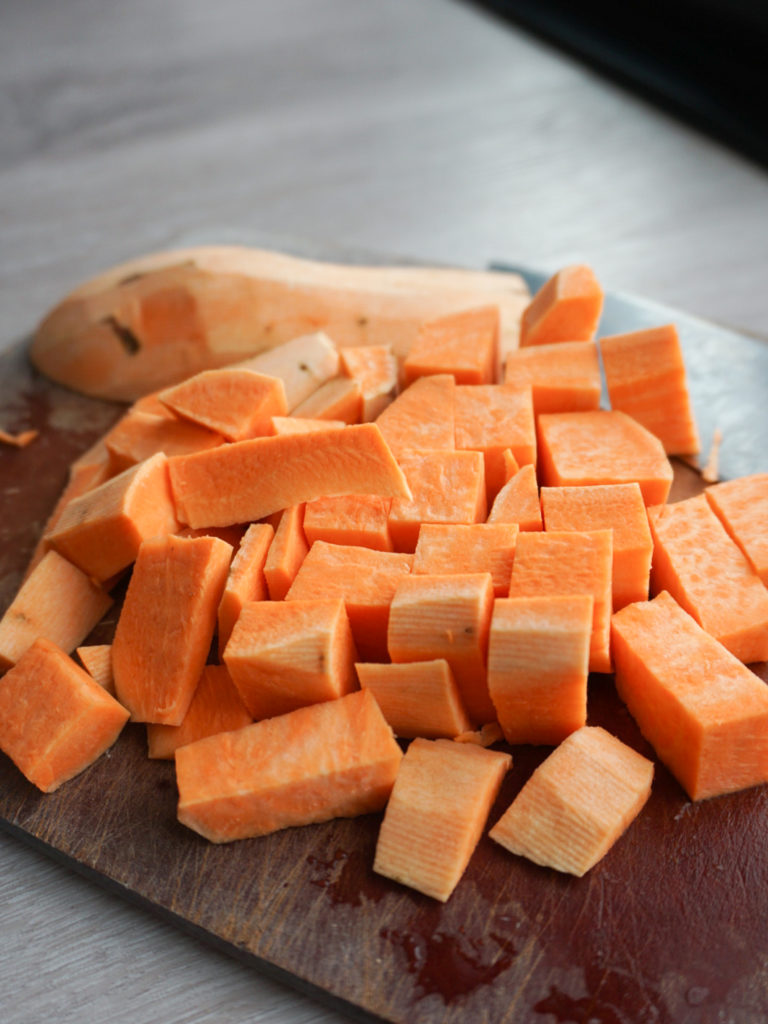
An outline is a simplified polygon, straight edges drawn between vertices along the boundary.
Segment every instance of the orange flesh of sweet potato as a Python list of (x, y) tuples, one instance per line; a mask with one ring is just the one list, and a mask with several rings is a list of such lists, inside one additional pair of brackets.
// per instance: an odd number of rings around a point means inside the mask
[(403, 452), (413, 450), (451, 450), (455, 448), (455, 380), (450, 374), (440, 374), (418, 379), (408, 388), (403, 391), (385, 408), (376, 421), (388, 445), (398, 459)]
[(310, 396), (294, 408), (293, 415), (302, 418), (336, 420), (346, 424), (361, 423), (363, 406), (362, 390), (360, 382), (354, 378), (339, 376), (324, 383)]
[(46, 553), (24, 582), (0, 621), (0, 672), (14, 664), (36, 639), (43, 638), (51, 641), (68, 653), (81, 644), (113, 603), (112, 598), (85, 574), (52, 549)]
[(355, 667), (361, 687), (372, 692), (396, 736), (406, 738), (423, 737), (427, 738), (454, 737), (469, 730), (471, 724), (448, 663), (443, 658), (429, 661), (402, 663), (357, 663)]
[(497, 717), (488, 692), (486, 674), (487, 643), (494, 597), (491, 573), (452, 574), (414, 575), (406, 577), (399, 583), (391, 602), (387, 639), (389, 655), (393, 662), (425, 661), (443, 657), (450, 666), (466, 709), (473, 724), (483, 724)]
[(176, 533), (179, 529), (168, 473), (168, 459), (160, 451), (141, 463), (73, 500), (62, 513), (48, 538), (49, 545), (97, 581), (104, 582), (131, 564), (135, 559), (142, 541), (150, 537)]
[(367, 547), (375, 550), (388, 551), (394, 550), (389, 528), (389, 515), (392, 499), (374, 495), (344, 495), (319, 498), (305, 504), (304, 529), (307, 541), (310, 546), (317, 540), (324, 540), (330, 543)]
[(494, 498), (487, 520), (488, 524), (517, 524), (520, 531), (542, 531), (543, 523), (539, 490), (535, 470), (532, 465), (525, 465), (504, 483)]
[(75, 652), (89, 675), (111, 695), (115, 696), (114, 679), (114, 674), (112, 669), (111, 644), (79, 646)]
[(264, 573), (270, 600), (284, 600), (310, 548), (304, 530), (305, 505), (301, 504), (291, 506), (271, 519), (275, 524), (274, 537), (268, 551), (264, 569)]
[(223, 653), (223, 660), (249, 712), (255, 720), (289, 712), (301, 706), (338, 698), (358, 688), (354, 667), (357, 654), (343, 600), (338, 598), (288, 602), (258, 601), (245, 604)]
[(398, 385), (398, 361), (390, 345), (347, 347), (340, 351), (340, 369), (348, 376), (360, 381), (362, 402), (361, 421), (366, 422), (374, 421), (396, 396)]
[(228, 574), (232, 550), (224, 541), (212, 537), (182, 538), (171, 537), (147, 539), (141, 546), (117, 625), (111, 650), (117, 697), (130, 711), (133, 720), (173, 725), (181, 725), (207, 658), (216, 623), (217, 612)]
[(583, 412), (543, 414), (538, 417), (538, 467), (541, 486), (570, 486), (638, 482), (646, 505), (666, 503), (672, 483), (673, 471), (660, 441), (635, 420), (618, 410), (595, 410)]
[(217, 613), (218, 641), (219, 654), (222, 653), (244, 604), (251, 601), (265, 600), (269, 595), (264, 571), (267, 558), (275, 533), (274, 528), (269, 523), (254, 523), (249, 526), (232, 561)]
[(601, 377), (597, 343), (590, 341), (567, 341), (521, 348), (510, 352), (507, 357), (504, 380), (506, 384), (520, 387), (527, 384), (531, 387), (534, 414), (599, 409), (601, 394)]
[(128, 711), (122, 706), (56, 645), (45, 639), (37, 639), (0, 681), (0, 747), (32, 783), (44, 792), (51, 792), (93, 763), (116, 739), (128, 718)]
[(404, 476), (376, 424), (361, 424), (312, 434), (280, 435), (232, 443), (213, 450), (169, 459), (172, 489), (180, 519), (192, 527), (221, 526), (258, 520), (287, 507), (325, 495), (353, 493), (373, 493), (389, 496), (410, 497), (410, 492)]
[(705, 496), (702, 494), (676, 503), (652, 507), (648, 513), (654, 544), (651, 575), (651, 588), (654, 595), (665, 590), (709, 632), (742, 661), (748, 663), (768, 660), (768, 591), (712, 510)]
[(595, 336), (603, 305), (603, 292), (591, 269), (584, 265), (573, 265), (560, 270), (540, 288), (522, 314), (520, 333), (520, 347), (549, 343), (590, 340)]
[(132, 409), (127, 412), (107, 434), (103, 441), (109, 457), (109, 469), (111, 477), (120, 473), (160, 452), (169, 457), (208, 449), (224, 444), (224, 436), (197, 423), (178, 418), (168, 410), (162, 415)]
[(499, 327), (500, 317), (498, 307), (486, 306), (452, 314), (425, 322), (420, 326), (413, 343), (403, 361), (404, 384), (408, 386), (419, 377), (444, 373), (450, 373), (458, 384), (474, 385), (495, 383), (499, 356)]
[(508, 595), (518, 529), (515, 524), (496, 524), (480, 523), (468, 525), (423, 523), (420, 528), (412, 568), (413, 574), (434, 574), (491, 572), (495, 596), (499, 597)]
[(310, 433), (317, 430), (326, 430), (342, 427), (346, 425), (342, 420), (332, 420), (289, 416), (283, 417), (273, 416), (271, 434), (281, 434)]
[(284, 828), (380, 811), (388, 800), (403, 755), (373, 696), (368, 691), (358, 691), (338, 699), (314, 705), (186, 745), (176, 752), (176, 770), (179, 793), (178, 820), (216, 843), (267, 834)]
[(588, 666), (593, 613), (591, 595), (499, 598), (494, 604), (489, 637), (488, 664), (488, 687), (504, 735), (509, 743), (556, 744), (586, 723)]
[(271, 429), (271, 417), (285, 415), (288, 410), (284, 384), (281, 378), (262, 374), (250, 369), (239, 367), (228, 367), (220, 369), (203, 371), (172, 387), (158, 393), (158, 398), (176, 414), (221, 435), (231, 441), (242, 440), (269, 433)]
[(768, 520), (768, 473), (762, 473), (724, 482), (707, 488), (705, 495), (715, 513), (721, 521), (729, 535), (736, 543), (764, 584), (768, 587), (768, 531), (766, 527)]
[(606, 854), (639, 813), (649, 796), (653, 774), (653, 763), (600, 727), (584, 726), (566, 738), (533, 773), (511, 805), (489, 832), (490, 837), (513, 853), (524, 856), (536, 863), (581, 877)]
[(552, 531), (613, 529), (613, 568), (612, 575), (613, 609), (618, 610), (625, 605), (648, 598), (651, 561), (653, 546), (646, 510), (638, 483), (579, 487), (541, 488), (541, 505), (546, 529)]
[(511, 763), (511, 755), (485, 749), (474, 744), (416, 738), (409, 746), (400, 766), (379, 833), (374, 863), (374, 871), (442, 902), (447, 901), (461, 878), (480, 837), (504, 776)]
[(652, 600), (627, 606), (613, 616), (612, 628), (617, 690), (660, 759), (669, 767), (693, 801), (768, 782), (768, 687), (678, 605), (668, 593), (663, 592)]
[(147, 724), (148, 756), (153, 759), (173, 759), (176, 750), (180, 747), (210, 735), (241, 728), (252, 723), (252, 717), (248, 712), (237, 689), (234, 685), (225, 666), (217, 665), (206, 665), (203, 669), (188, 709), (182, 722), (178, 726), (155, 724)]

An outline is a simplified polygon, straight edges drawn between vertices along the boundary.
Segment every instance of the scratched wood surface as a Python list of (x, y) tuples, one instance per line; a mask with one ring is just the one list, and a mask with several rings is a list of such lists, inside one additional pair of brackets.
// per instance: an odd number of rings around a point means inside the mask
[[(706, 1021), (713, 1012), (741, 1021), (757, 1021), (768, 1002), (768, 932), (764, 924), (768, 908), (768, 790), (764, 787), (694, 805), (664, 769), (659, 766), (650, 803), (610, 854), (582, 880), (564, 877), (507, 854), (484, 836), (453, 898), (444, 906), (377, 876), (372, 871), (379, 815), (290, 830), (259, 839), (216, 847), (182, 827), (175, 818), (176, 789), (172, 765), (147, 760), (144, 727), (131, 724), (108, 755), (55, 793), (44, 796), (27, 783), (6, 756), (0, 754), (0, 823), (12, 833), (122, 895), (278, 979), (308, 988), (317, 998), (363, 1019), (409, 1022), (524, 1021), (549, 1014), (561, 1021)], [(40, 439), (24, 450), (0, 450), (0, 479), (16, 483), (0, 491), (0, 578), (7, 584), (23, 570), (39, 526), (62, 484), (68, 461), (114, 420), (120, 408), (82, 398), (47, 382), (28, 367), (22, 347), (0, 359), (1, 404), (16, 411), (19, 423), (40, 430)], [(648, 756), (654, 756), (616, 695), (610, 676), (590, 680), (589, 722), (602, 725)], [(543, 750), (520, 746), (490, 819), (495, 821), (543, 756)], [(673, 499), (698, 491), (698, 475), (678, 464)], [(110, 640), (116, 616), (113, 609), (92, 635), (95, 643)]]

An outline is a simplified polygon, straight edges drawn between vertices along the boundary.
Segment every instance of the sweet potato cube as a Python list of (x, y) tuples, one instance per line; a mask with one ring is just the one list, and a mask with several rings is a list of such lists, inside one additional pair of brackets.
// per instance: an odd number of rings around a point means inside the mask
[(270, 433), (272, 416), (287, 415), (288, 409), (284, 385), (281, 378), (262, 374), (243, 367), (233, 366), (202, 371), (184, 381), (160, 392), (157, 397), (175, 413), (184, 418), (219, 433), (229, 441), (237, 441)]
[(356, 668), (361, 687), (369, 689), (376, 699), (386, 719), (398, 737), (452, 738), (470, 729), (471, 724), (449, 665), (443, 658), (429, 661), (402, 663), (357, 663)]
[(708, 501), (729, 535), (736, 543), (764, 584), (768, 587), (768, 531), (766, 527), (768, 520), (768, 472), (739, 478), (711, 486), (704, 492)]
[(104, 442), (108, 455), (110, 476), (120, 473), (160, 452), (168, 457), (185, 454), (217, 447), (224, 443), (224, 438), (221, 434), (196, 423), (178, 418), (167, 409), (161, 414), (132, 409), (118, 421), (105, 437)]
[(525, 465), (502, 485), (494, 499), (487, 520), (488, 524), (517, 524), (519, 531), (542, 531), (543, 523), (539, 490), (535, 470), (532, 465)]
[(318, 540), (313, 545), (303, 562), (286, 596), (285, 601), (340, 598), (344, 601), (360, 660), (378, 661), (387, 659), (387, 632), (391, 602), (399, 582), (411, 572), (413, 555), (378, 551), (362, 547), (337, 545)]
[(489, 813), (511, 761), (511, 755), (467, 743), (458, 743), (444, 739), (432, 740), (417, 738), (410, 744), (401, 764), (379, 833), (374, 862), (374, 871), (442, 902), (447, 901), (459, 882), (479, 841)]
[(686, 372), (677, 329), (671, 324), (601, 338), (600, 347), (611, 408), (626, 412), (660, 439), (667, 454), (694, 454), (701, 449), (686, 377)]
[(393, 498), (389, 514), (389, 528), (395, 550), (414, 553), (421, 523), (467, 524), (484, 522), (487, 510), (484, 463), (482, 454), (474, 451), (411, 451), (401, 453), (398, 458), (411, 492), (411, 498)]
[(304, 532), (310, 547), (317, 539), (332, 543), (364, 547), (384, 551), (394, 550), (389, 528), (389, 515), (392, 499), (373, 495), (345, 495), (315, 499), (305, 505)]
[(451, 450), (455, 449), (455, 382), (453, 376), (446, 373), (418, 379), (409, 387), (403, 391), (385, 408), (375, 421), (389, 446), (397, 458), (406, 450)]
[(538, 468), (541, 486), (578, 486), (635, 482), (639, 484), (646, 505), (666, 503), (672, 483), (673, 472), (661, 442), (637, 421), (617, 410), (595, 410), (583, 412), (542, 414), (538, 418)]
[(617, 689), (647, 740), (694, 801), (768, 782), (768, 687), (678, 605), (666, 591), (649, 601), (629, 605), (613, 616), (612, 627)]
[(181, 538), (169, 537), (146, 540), (140, 548), (117, 625), (111, 650), (117, 698), (130, 710), (133, 720), (179, 726), (184, 718), (207, 657), (216, 625), (217, 611), (229, 571), (232, 548), (221, 539), (209, 537)]
[(64, 511), (48, 538), (50, 546), (97, 581), (107, 581), (134, 561), (141, 544), (146, 538), (176, 533), (179, 528), (168, 476), (168, 461), (164, 453), (159, 453), (73, 500)]
[(650, 794), (653, 775), (653, 763), (600, 727), (584, 726), (567, 737), (534, 772), (505, 813), (489, 832), (490, 837), (512, 853), (524, 856), (538, 864), (581, 877), (604, 857), (641, 811)]
[(495, 596), (504, 596), (508, 595), (518, 529), (515, 524), (490, 524), (452, 525), (424, 523), (420, 529), (413, 562), (412, 573), (417, 574), (482, 573), (491, 572)]
[(541, 504), (546, 529), (552, 531), (586, 531), (604, 529), (613, 529), (613, 561), (612, 578), (613, 608), (615, 612), (625, 605), (648, 598), (650, 569), (653, 544), (642, 494), (637, 483), (609, 485), (541, 488)]
[(513, 350), (508, 355), (505, 368), (505, 383), (517, 387), (527, 385), (531, 386), (534, 415), (542, 413), (579, 411), (599, 408), (602, 384), (597, 344), (592, 341), (566, 341), (549, 344), (542, 344)]
[(590, 671), (606, 673), (611, 671), (610, 642), (610, 619), (612, 611), (612, 530), (593, 531), (553, 531), (519, 533), (509, 595), (515, 598), (566, 595), (590, 595), (593, 599), (593, 620), (589, 662)]
[(422, 323), (411, 347), (403, 362), (404, 383), (409, 386), (416, 379), (423, 376), (445, 373), (451, 374), (458, 384), (467, 385), (491, 384), (495, 382), (498, 359), (500, 314), (497, 306), (484, 306), (439, 317)]
[(361, 420), (366, 423), (375, 420), (396, 396), (398, 385), (398, 365), (396, 357), (391, 345), (368, 345), (366, 346), (347, 346), (340, 350), (340, 368), (346, 375), (359, 381), (362, 401)]
[(450, 666), (469, 716), (474, 724), (482, 724), (497, 718), (488, 691), (486, 677), (487, 643), (494, 597), (491, 573), (456, 574), (412, 575), (400, 581), (391, 603), (388, 633), (388, 650), (392, 662), (423, 661), (444, 658)]
[(742, 661), (748, 663), (768, 660), (768, 591), (712, 510), (704, 494), (671, 504), (655, 506), (648, 510), (654, 545), (651, 575), (651, 590), (655, 594), (665, 590), (705, 629)]
[(455, 441), (457, 449), (483, 452), (485, 463), (487, 497), (489, 505), (507, 478), (503, 452), (510, 450), (520, 466), (536, 464), (536, 433), (530, 386), (514, 387), (502, 385), (488, 385), (468, 386), (461, 385), (456, 387), (455, 398), (456, 414)]
[(123, 707), (55, 644), (41, 637), (32, 644), (0, 681), (0, 748), (11, 758), (27, 779), (44, 792), (51, 792), (86, 768), (113, 744), (129, 717), (128, 711)]
[(223, 660), (248, 710), (255, 720), (286, 713), (304, 705), (338, 698), (358, 687), (354, 666), (357, 654), (343, 600), (337, 598), (328, 600), (258, 601), (245, 605), (223, 653)]
[(55, 551), (50, 550), (43, 557), (29, 575), (0, 620), (0, 672), (14, 664), (36, 639), (43, 637), (53, 642), (68, 654), (81, 644), (113, 603), (112, 598), (87, 575)]
[(243, 537), (232, 561), (217, 613), (218, 639), (219, 655), (223, 652), (232, 630), (245, 604), (252, 601), (266, 600), (269, 595), (265, 573), (265, 566), (275, 533), (274, 529), (270, 523), (254, 523), (249, 526)]
[(176, 749), (187, 744), (218, 733), (238, 729), (250, 724), (253, 720), (246, 707), (225, 666), (217, 665), (206, 665), (203, 669), (188, 709), (181, 724), (177, 726), (154, 724), (147, 724), (148, 756), (153, 759), (173, 759)]
[(586, 723), (588, 667), (593, 614), (593, 599), (586, 595), (507, 598), (495, 600), (490, 629), (488, 657), (488, 687), (505, 737), (509, 743), (556, 744)]
[(175, 761), (179, 793), (178, 820), (215, 843), (262, 835), (284, 828), (381, 811), (389, 798), (403, 754), (371, 693), (359, 690), (342, 698), (308, 706), (234, 731), (217, 734), (177, 749)]
[(340, 376), (331, 379), (323, 384), (305, 400), (295, 407), (292, 414), (298, 417), (339, 421), (345, 424), (361, 423), (362, 411), (362, 391), (360, 382), (354, 378)]
[(541, 286), (521, 316), (520, 347), (550, 343), (588, 341), (594, 338), (602, 311), (603, 301), (603, 291), (590, 267), (583, 265), (572, 265), (562, 269)]
[(301, 503), (288, 508), (272, 517), (275, 533), (267, 554), (264, 570), (270, 600), (283, 600), (294, 580), (309, 550), (309, 546), (304, 530), (305, 504)]

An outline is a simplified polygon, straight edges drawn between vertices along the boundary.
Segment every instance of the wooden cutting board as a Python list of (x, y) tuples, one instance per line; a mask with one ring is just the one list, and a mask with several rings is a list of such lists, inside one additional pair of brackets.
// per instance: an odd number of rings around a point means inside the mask
[[(412, 1022), (561, 1022), (619, 1024), (765, 1020), (768, 998), (768, 786), (693, 805), (663, 766), (658, 766), (652, 797), (639, 818), (603, 861), (581, 880), (566, 877), (511, 856), (484, 835), (463, 880), (448, 903), (441, 905), (373, 874), (372, 866), (379, 816), (292, 829), (264, 838), (215, 847), (176, 822), (173, 766), (147, 760), (143, 727), (130, 724), (109, 754), (52, 795), (41, 794), (0, 754), (0, 823), (10, 832), (101, 883), (249, 963), (364, 1020)], [(115, 420), (121, 409), (65, 392), (29, 370), (22, 347), (0, 357), (0, 425), (8, 429), (38, 428), (41, 435), (29, 448), (0, 450), (0, 613), (9, 603), (47, 515), (65, 481), (67, 464)], [(648, 757), (653, 754), (615, 694), (611, 677), (597, 675), (590, 680), (589, 722), (604, 726)], [(494, 823), (546, 751), (520, 746), (490, 819)], [(698, 491), (701, 483), (695, 473), (678, 464), (673, 499)], [(116, 616), (114, 609), (94, 633), (93, 642), (109, 641)]]

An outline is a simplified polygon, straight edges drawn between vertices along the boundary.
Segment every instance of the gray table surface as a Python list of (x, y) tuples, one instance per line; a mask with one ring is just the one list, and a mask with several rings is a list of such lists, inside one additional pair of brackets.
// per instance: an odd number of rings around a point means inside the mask
[[(768, 333), (768, 178), (764, 170), (675, 121), (527, 35), (462, 4), (440, 0), (177, 0), (106, 3), (101, 0), (4, 0), (0, 8), (0, 348), (25, 337), (46, 310), (83, 277), (144, 251), (207, 242), (244, 243), (309, 253), (362, 252), (479, 267), (494, 259), (553, 270), (568, 262), (590, 262), (607, 289), (636, 292), (758, 335)], [(119, 900), (0, 833), (0, 1015), (6, 1024), (95, 1021), (138, 1024), (342, 1021), (346, 1018), (255, 973)]]

